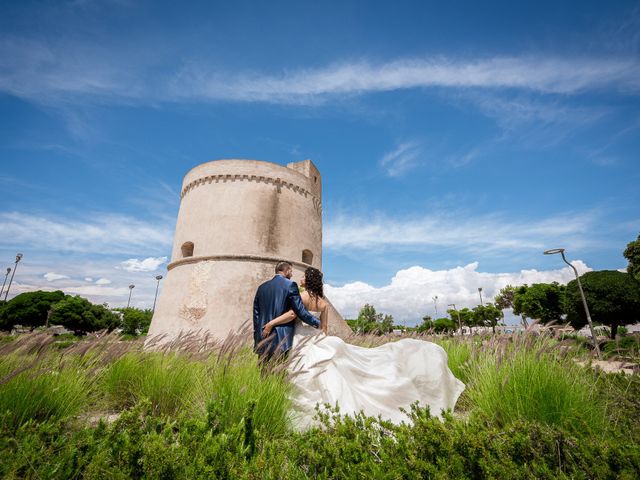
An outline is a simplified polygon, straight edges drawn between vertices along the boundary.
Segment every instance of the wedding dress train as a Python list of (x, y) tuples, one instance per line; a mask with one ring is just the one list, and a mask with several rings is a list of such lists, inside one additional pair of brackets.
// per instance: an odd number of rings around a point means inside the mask
[(362, 410), (368, 416), (378, 416), (397, 424), (409, 419), (399, 408), (408, 410), (412, 403), (417, 402), (422, 406), (429, 405), (431, 414), (440, 417), (442, 410), (453, 408), (465, 385), (453, 375), (447, 364), (447, 353), (439, 346), (430, 342), (414, 339), (403, 339), (372, 348), (366, 348), (346, 343), (339, 337), (326, 335), (296, 319), (290, 370), (294, 389), (292, 397), (294, 425), (301, 430), (308, 428), (313, 422), (316, 404), (338, 405), (341, 414), (353, 415)]

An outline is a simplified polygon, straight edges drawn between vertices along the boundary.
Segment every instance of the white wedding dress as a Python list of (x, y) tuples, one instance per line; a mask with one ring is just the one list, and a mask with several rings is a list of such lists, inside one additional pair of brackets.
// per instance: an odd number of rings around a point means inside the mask
[[(410, 410), (411, 403), (418, 402), (420, 406), (429, 406), (432, 415), (440, 417), (442, 410), (452, 409), (465, 386), (448, 368), (447, 355), (443, 348), (433, 343), (415, 339), (403, 339), (373, 348), (368, 348), (352, 345), (335, 336), (329, 336), (297, 319), (289, 369), (293, 385), (292, 400), (293, 407), (292, 416), (295, 427), (302, 430), (312, 426), (317, 404), (328, 404), (332, 407), (338, 405), (341, 414), (352, 415), (362, 411), (368, 416), (381, 417), (394, 423), (409, 422), (409, 417), (399, 409)], [(319, 317), (318, 312), (311, 312), (314, 316)]]

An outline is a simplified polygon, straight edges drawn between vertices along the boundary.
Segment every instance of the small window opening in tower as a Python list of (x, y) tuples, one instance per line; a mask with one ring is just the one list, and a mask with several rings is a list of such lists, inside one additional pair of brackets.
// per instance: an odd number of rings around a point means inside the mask
[(317, 176), (314, 176), (314, 183), (317, 183)]
[(189, 257), (193, 256), (194, 248), (194, 243), (192, 242), (184, 242), (181, 248), (182, 256), (183, 257)]
[(306, 249), (302, 251), (302, 262), (307, 264), (311, 265), (313, 260), (313, 254), (310, 250)]

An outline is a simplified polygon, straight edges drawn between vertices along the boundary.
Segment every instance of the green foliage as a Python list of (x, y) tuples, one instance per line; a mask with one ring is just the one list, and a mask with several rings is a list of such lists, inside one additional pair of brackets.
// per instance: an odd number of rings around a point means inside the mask
[(101, 305), (95, 305), (80, 296), (66, 296), (54, 305), (53, 304), (50, 320), (51, 324), (63, 325), (65, 328), (79, 332), (87, 332), (105, 329), (111, 330), (119, 324), (119, 317)]
[(455, 377), (466, 383), (470, 379), (468, 378), (469, 370), (466, 365), (471, 357), (471, 348), (468, 343), (449, 338), (444, 338), (438, 339), (437, 343), (444, 348), (447, 353), (448, 359), (448, 365)]
[(607, 358), (614, 357), (623, 357), (636, 358), (640, 352), (640, 338), (633, 336), (625, 336), (623, 337), (619, 337), (614, 340), (609, 341), (603, 346), (602, 350)]
[(467, 393), (469, 400), (474, 406), (474, 410), (500, 426), (505, 426), (523, 419), (555, 426), (582, 434), (592, 434), (600, 432), (606, 427), (606, 406), (597, 396), (597, 377), (577, 365), (572, 358), (560, 355), (558, 350), (549, 350), (545, 340), (539, 340), (533, 343), (524, 341), (505, 346), (499, 345), (494, 349), (486, 349), (474, 357), (469, 366), (473, 373)]
[(422, 320), (422, 321), (418, 326), (417, 324), (416, 331), (419, 333), (423, 333), (434, 330), (434, 323), (432, 319), (429, 315), (425, 315)]
[(393, 317), (390, 315), (384, 315), (381, 313), (377, 313), (375, 307), (366, 303), (360, 311), (357, 319), (355, 323), (355, 331), (362, 333), (372, 333), (383, 334), (391, 332), (393, 329)]
[(35, 327), (45, 325), (48, 313), (52, 306), (66, 297), (62, 291), (47, 292), (40, 291), (21, 293), (9, 301), (0, 308), (0, 329), (9, 330), (15, 325), (20, 325), (28, 327)]
[(61, 424), (27, 424), (10, 436), (0, 431), (0, 451), (3, 455), (0, 472), (4, 478), (83, 478), (92, 479), (165, 478), (170, 479), (214, 478), (277, 479), (423, 478), (466, 479), (480, 478), (539, 479), (605, 478), (635, 479), (640, 471), (640, 447), (622, 436), (603, 438), (597, 435), (580, 437), (559, 428), (525, 420), (500, 428), (475, 418), (465, 422), (446, 416), (444, 422), (431, 417), (428, 411), (414, 407), (410, 411), (411, 423), (397, 426), (359, 415), (354, 418), (331, 414), (323, 416), (323, 428), (275, 437), (264, 437), (252, 429), (252, 409), (249, 401), (241, 421), (223, 430), (211, 425), (208, 419), (171, 418), (155, 415), (145, 402), (125, 412), (113, 423), (67, 432)]
[[(580, 278), (591, 316), (594, 321), (611, 327), (611, 339), (615, 338), (618, 326), (640, 322), (640, 283), (627, 273), (616, 271), (603, 270), (584, 273)], [(567, 284), (566, 291), (565, 310), (567, 314), (567, 319), (576, 330), (582, 327), (588, 323), (576, 279)]]
[(501, 310), (497, 308), (491, 303), (485, 303), (487, 304), (477, 306), (473, 308), (473, 321), (475, 325), (482, 326), (491, 326), (495, 332), (495, 327), (502, 318), (503, 314)]
[(152, 319), (153, 313), (150, 309), (143, 310), (131, 307), (131, 308), (116, 309), (123, 314), (122, 315), (121, 327), (123, 335), (131, 335), (133, 336), (147, 333)]
[[(198, 350), (167, 354), (139, 351), (140, 342), (119, 342), (115, 336), (97, 342), (92, 349), (88, 339), (62, 353), (39, 342), (25, 343), (25, 337), (0, 346), (0, 400), (9, 402), (0, 406), (0, 478), (84, 478), (88, 479), (169, 478), (279, 479), (378, 478), (539, 478), (543, 479), (606, 478), (636, 479), (640, 474), (640, 377), (597, 373), (579, 366), (551, 340), (527, 336), (516, 340), (499, 337), (440, 337), (438, 341), (448, 353), (450, 369), (468, 385), (456, 411), (464, 415), (445, 414), (443, 422), (429, 415), (429, 410), (413, 406), (409, 412), (410, 422), (398, 426), (366, 416), (342, 417), (337, 410), (318, 412), (322, 426), (301, 433), (293, 431), (287, 415), (289, 388), (281, 365), (261, 368), (248, 347), (226, 343), (208, 354)], [(111, 423), (86, 421), (104, 408), (117, 409), (120, 416)], [(34, 409), (28, 405), (52, 401), (63, 410)], [(25, 364), (33, 367), (3, 380)]]
[(119, 409), (133, 406), (142, 399), (149, 399), (154, 413), (173, 415), (180, 411), (193, 411), (198, 409), (203, 410), (205, 402), (201, 390), (207, 376), (205, 365), (200, 362), (190, 360), (182, 356), (171, 354), (131, 352), (112, 362), (103, 374), (102, 383), (110, 407)]
[(516, 287), (511, 285), (507, 285), (499, 291), (498, 295), (495, 296), (494, 301), (495, 306), (500, 310), (504, 310), (509, 308), (513, 308), (513, 303), (516, 292)]
[(525, 285), (517, 288), (516, 287), (512, 303), (514, 314), (521, 315), (538, 320), (543, 323), (556, 322), (560, 321), (564, 311), (565, 286), (554, 282), (549, 284), (545, 283), (540, 283), (529, 286)]
[(455, 322), (449, 318), (443, 317), (444, 318), (439, 318), (434, 321), (433, 324), (434, 331), (437, 333), (449, 333), (455, 331), (457, 327)]
[(633, 276), (636, 280), (640, 281), (640, 233), (637, 239), (629, 243), (626, 248), (623, 254), (626, 259), (628, 260), (627, 273)]
[(83, 370), (76, 364), (51, 363), (46, 365), (33, 359), (28, 359), (34, 363), (32, 368), (21, 371), (27, 359), (12, 355), (2, 357), (0, 365), (0, 412), (5, 414), (2, 420), (5, 427), (13, 430), (28, 421), (43, 421), (64, 419), (76, 414), (87, 404), (89, 397), (89, 382)]

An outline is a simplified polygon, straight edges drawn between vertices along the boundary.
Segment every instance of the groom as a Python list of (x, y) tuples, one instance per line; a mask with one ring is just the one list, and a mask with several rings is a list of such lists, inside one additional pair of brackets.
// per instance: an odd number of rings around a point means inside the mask
[(255, 296), (253, 308), (254, 347), (258, 355), (268, 360), (275, 354), (284, 354), (291, 348), (294, 334), (294, 321), (274, 327), (272, 334), (263, 340), (262, 335), (264, 326), (273, 319), (292, 309), (301, 320), (315, 328), (319, 328), (319, 320), (309, 313), (302, 303), (297, 284), (291, 280), (293, 269), (291, 264), (287, 262), (279, 262), (276, 267), (274, 278), (260, 285)]

